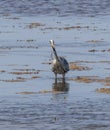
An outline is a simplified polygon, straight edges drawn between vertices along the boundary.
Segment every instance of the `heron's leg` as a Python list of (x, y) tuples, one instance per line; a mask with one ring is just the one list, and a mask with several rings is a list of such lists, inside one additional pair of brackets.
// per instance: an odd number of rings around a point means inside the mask
[(55, 73), (55, 79), (57, 79), (57, 73)]
[(57, 78), (55, 78), (55, 83), (57, 86)]
[(65, 74), (66, 73), (62, 74), (63, 79), (65, 79)]
[(66, 77), (62, 78), (62, 83), (65, 84), (65, 78)]

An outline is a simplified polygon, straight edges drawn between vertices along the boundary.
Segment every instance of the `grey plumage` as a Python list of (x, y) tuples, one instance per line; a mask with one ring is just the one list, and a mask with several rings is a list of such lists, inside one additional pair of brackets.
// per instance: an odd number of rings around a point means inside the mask
[(64, 57), (58, 56), (56, 51), (54, 41), (52, 40), (50, 40), (50, 44), (53, 50), (54, 56), (54, 58), (52, 64), (52, 70), (54, 73), (56, 78), (57, 78), (57, 74), (62, 74), (63, 78), (65, 78), (65, 72), (66, 74), (69, 70), (69, 65), (67, 61)]

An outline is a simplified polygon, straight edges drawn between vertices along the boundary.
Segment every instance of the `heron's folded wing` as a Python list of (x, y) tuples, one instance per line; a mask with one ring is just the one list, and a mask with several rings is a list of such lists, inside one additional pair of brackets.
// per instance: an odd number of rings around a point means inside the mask
[(69, 71), (69, 65), (67, 61), (64, 57), (59, 57), (59, 61), (61, 64), (63, 68), (66, 72)]

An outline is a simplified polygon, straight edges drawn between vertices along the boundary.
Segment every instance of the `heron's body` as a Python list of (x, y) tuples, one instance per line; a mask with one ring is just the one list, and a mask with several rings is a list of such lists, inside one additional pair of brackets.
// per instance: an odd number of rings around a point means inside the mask
[(66, 59), (63, 57), (58, 56), (55, 48), (54, 41), (52, 40), (50, 40), (51, 46), (53, 50), (54, 56), (54, 58), (52, 62), (52, 70), (54, 73), (56, 78), (57, 78), (57, 74), (62, 74), (63, 78), (65, 77), (65, 72), (66, 74), (69, 70), (69, 65)]
[[(69, 71), (68, 63), (66, 59), (63, 57), (57, 57), (59, 58), (58, 62), (56, 59), (53, 60), (52, 65), (52, 71), (57, 74), (63, 74), (67, 72), (68, 71)], [(64, 65), (65, 65), (65, 66), (64, 67)]]

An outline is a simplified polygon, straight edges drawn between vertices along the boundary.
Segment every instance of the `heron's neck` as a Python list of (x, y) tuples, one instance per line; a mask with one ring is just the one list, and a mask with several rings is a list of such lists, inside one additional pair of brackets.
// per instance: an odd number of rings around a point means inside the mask
[(53, 50), (55, 57), (57, 61), (59, 60), (57, 54), (56, 49), (54, 47)]

